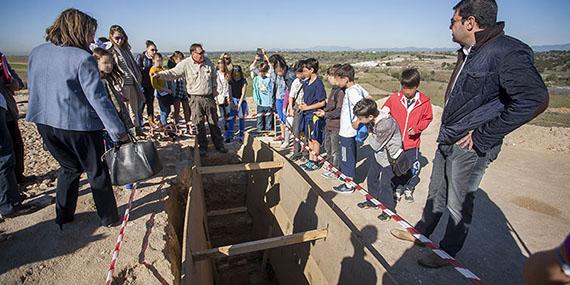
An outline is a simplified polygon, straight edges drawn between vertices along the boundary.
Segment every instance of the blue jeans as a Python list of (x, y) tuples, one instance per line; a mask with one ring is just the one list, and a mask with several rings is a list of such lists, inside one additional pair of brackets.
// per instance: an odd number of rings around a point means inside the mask
[(356, 141), (354, 137), (348, 138), (339, 136), (339, 150), (338, 152), (340, 164), (340, 169), (342, 173), (351, 178), (354, 178), (356, 175), (356, 166), (357, 150), (357, 146)]
[(372, 196), (378, 200), (383, 204), (389, 209), (395, 212), (395, 208), (396, 204), (394, 198), (393, 186), (392, 181), (394, 174), (391, 166), (382, 167), (374, 158), (370, 160), (368, 167), (367, 184), (368, 191)]
[(159, 102), (160, 114), (160, 120), (162, 125), (166, 125), (168, 117), (171, 111), (171, 107), (174, 103), (174, 97), (171, 95), (167, 95), (163, 96), (157, 96), (158, 102)]
[(272, 107), (269, 107), (257, 106), (257, 130), (260, 131), (269, 131), (273, 130), (273, 112)]
[(462, 248), (466, 239), (472, 219), (474, 195), (478, 188), (486, 169), (491, 162), (496, 159), (500, 151), (501, 145), (495, 146), (486, 153), (479, 153), (474, 150), (470, 151), (462, 148), (457, 145), (447, 145), (439, 144), (435, 154), (428, 192), (428, 197), (423, 211), (421, 220), (417, 223), (415, 228), (421, 233), (427, 236), (432, 234), (445, 210), (449, 209), (450, 215), (444, 237), (440, 243), (440, 247), (452, 256), (456, 255)]
[(286, 115), (283, 110), (284, 100), (285, 99), (276, 99), (276, 111), (280, 120), (280, 122), (285, 122), (286, 120)]
[[(241, 138), (245, 137), (244, 136), (245, 122), (244, 116), (248, 111), (248, 107), (247, 102), (243, 101), (239, 109), (230, 109), (230, 115), (229, 115), (231, 119), (229, 120), (228, 129), (226, 130), (225, 137), (227, 139), (232, 139), (234, 135), (234, 132), (236, 117), (239, 121), (239, 132), (238, 136)], [(239, 101), (238, 99), (237, 102), (234, 101), (236, 105), (240, 102)], [(236, 98), (232, 98), (233, 101)]]

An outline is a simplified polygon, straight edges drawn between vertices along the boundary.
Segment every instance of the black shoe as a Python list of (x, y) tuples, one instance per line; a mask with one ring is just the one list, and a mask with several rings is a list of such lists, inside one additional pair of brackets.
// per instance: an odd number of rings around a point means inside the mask
[(295, 161), (296, 161), (302, 158), (302, 154), (300, 153), (294, 153), (290, 158), (290, 160)]
[(376, 205), (370, 201), (368, 200), (366, 200), (366, 201), (358, 203), (357, 206), (362, 209), (376, 208)]
[(34, 182), (39, 178), (35, 175), (31, 175), (29, 176), (25, 176), (17, 177), (17, 183), (20, 184), (25, 184)]
[(216, 149), (216, 150), (221, 153), (228, 153), (228, 150), (224, 147), (223, 146)]
[(354, 188), (349, 187), (345, 184), (344, 183), (338, 186), (334, 187), (333, 186), (333, 191), (334, 191), (338, 193), (345, 194), (350, 194), (354, 192)]
[(377, 218), (383, 221), (389, 221), (391, 218), (392, 217), (384, 212), (381, 213), (383, 214), (380, 214)]
[(16, 218), (15, 217), (33, 212), (36, 209), (32, 206), (27, 204), (26, 205), (19, 203), (13, 205), (13, 209), (11, 212), (4, 214), (0, 214), (0, 217), (3, 219), (12, 218)]
[(121, 218), (117, 216), (115, 220), (114, 218), (114, 221), (107, 223), (103, 223), (102, 221), (102, 226), (109, 227), (107, 228), (114, 227), (115, 227), (122, 224), (122, 220)]

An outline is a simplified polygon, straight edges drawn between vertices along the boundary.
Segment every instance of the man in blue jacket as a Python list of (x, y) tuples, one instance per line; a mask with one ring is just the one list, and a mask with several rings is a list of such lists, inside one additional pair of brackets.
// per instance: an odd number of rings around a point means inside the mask
[[(533, 52), (530, 47), (518, 40), (504, 34), (504, 22), (497, 23), (497, 5), (495, 0), (462, 0), (453, 8), (454, 12), (450, 27), (454, 41), (463, 46), (458, 51), (458, 60), (445, 94), (445, 102), (442, 119), (427, 200), (421, 219), (416, 226), (417, 231), (427, 236), (431, 235), (445, 210), (449, 208), (450, 216), (444, 237), (439, 246), (452, 256), (456, 255), (464, 245), (472, 219), (474, 195), (489, 164), (498, 157), (504, 137), (508, 134), (531, 120), (544, 111), (548, 105), (548, 91), (534, 65)], [(446, 261), (433, 253), (418, 259), (419, 264), (426, 267), (437, 268), (449, 265)], [(398, 238), (414, 242), (413, 238), (409, 233), (399, 230), (392, 230), (392, 234)]]

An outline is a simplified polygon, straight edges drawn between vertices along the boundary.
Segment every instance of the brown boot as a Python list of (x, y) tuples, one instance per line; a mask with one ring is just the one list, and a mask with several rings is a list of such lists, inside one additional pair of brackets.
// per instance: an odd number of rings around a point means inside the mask
[(448, 266), (452, 265), (449, 262), (435, 254), (434, 252), (430, 252), (417, 260), (418, 264), (424, 267), (429, 268), (439, 268)]

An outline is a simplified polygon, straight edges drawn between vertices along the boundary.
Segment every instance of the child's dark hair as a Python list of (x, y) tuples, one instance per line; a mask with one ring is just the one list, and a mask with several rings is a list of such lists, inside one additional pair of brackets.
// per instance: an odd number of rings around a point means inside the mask
[(235, 65), (232, 70), (231, 72), (232, 74), (233, 75), (237, 73), (240, 75), (240, 78), (243, 78), (243, 74), (242, 67), (239, 65)]
[(419, 86), (421, 81), (420, 72), (415, 68), (409, 68), (411, 69), (407, 69), (402, 72), (400, 82), (402, 87), (411, 88), (415, 88)]
[(274, 54), (269, 57), (269, 61), (273, 66), (276, 69), (280, 68), (284, 70), (286, 70), (288, 67), (286, 62), (284, 58), (279, 54)]
[(364, 98), (355, 104), (354, 109), (353, 107), (353, 112), (355, 116), (361, 116), (366, 117), (371, 116), (376, 117), (379, 115), (379, 111), (376, 102), (372, 99), (368, 98)]
[(157, 57), (158, 57), (162, 59), (163, 58), (162, 54), (157, 52), (157, 53), (154, 54), (153, 59)]
[(309, 69), (313, 69), (313, 71), (315, 74), (318, 73), (319, 67), (319, 63), (317, 59), (313, 58), (309, 58), (305, 60), (304, 63), (303, 67)]
[(270, 67), (268, 63), (264, 62), (260, 64), (259, 71), (262, 73), (267, 73), (269, 71)]
[[(100, 71), (101, 78), (106, 79), (108, 79), (112, 84), (117, 86), (121, 86), (124, 80), (124, 74), (119, 68), (117, 64), (113, 64), (113, 68), (110, 74), (105, 74), (101, 72)], [(109, 51), (102, 48), (96, 47), (93, 51), (93, 55), (97, 61), (101, 59), (102, 57), (107, 56), (109, 56), (113, 61), (113, 55)]]
[(184, 60), (184, 54), (180, 51), (175, 51), (169, 58), (167, 63), (167, 67), (170, 69), (175, 67), (176, 65), (175, 59), (177, 58), (182, 60), (183, 58)]
[(305, 61), (304, 60), (300, 60), (298, 61), (297, 61), (293, 67), (294, 71), (297, 73), (299, 73), (303, 71), (303, 68), (305, 64)]
[(155, 46), (156, 47), (155, 43), (151, 40), (146, 40), (145, 44), (147, 48), (151, 46)]
[(336, 70), (335, 75), (336, 76), (343, 78), (348, 78), (352, 83), (355, 79), (355, 71), (353, 67), (349, 64), (343, 64)]
[(341, 64), (336, 64), (332, 66), (327, 69), (327, 75), (332, 76), (334, 76), (335, 75), (337, 70), (341, 67)]

